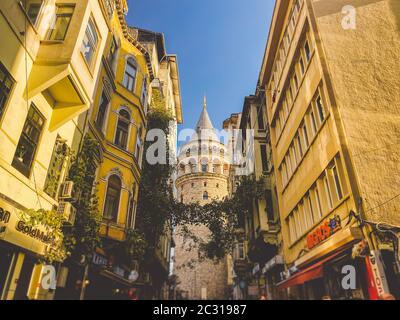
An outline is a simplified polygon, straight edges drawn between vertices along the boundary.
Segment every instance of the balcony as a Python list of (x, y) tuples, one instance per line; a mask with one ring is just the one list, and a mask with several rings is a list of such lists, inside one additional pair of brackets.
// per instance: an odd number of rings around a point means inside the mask
[(89, 100), (86, 96), (85, 91), (78, 84), (78, 79), (75, 77), (69, 64), (49, 65), (34, 63), (28, 82), (28, 91), (26, 95), (29, 100), (38, 94), (42, 93), (49, 103), (53, 108), (53, 110), (49, 125), (49, 130), (53, 131), (88, 109), (90, 105)]

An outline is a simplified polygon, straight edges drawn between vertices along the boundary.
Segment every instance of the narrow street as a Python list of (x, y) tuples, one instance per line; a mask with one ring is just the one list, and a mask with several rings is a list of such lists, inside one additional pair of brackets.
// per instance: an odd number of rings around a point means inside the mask
[(0, 300), (99, 300), (150, 301), (153, 317), (247, 316), (254, 313), (249, 301), (400, 300), (400, 62), (400, 0), (229, 0), (177, 1), (152, 0), (0, 0), (0, 152)]

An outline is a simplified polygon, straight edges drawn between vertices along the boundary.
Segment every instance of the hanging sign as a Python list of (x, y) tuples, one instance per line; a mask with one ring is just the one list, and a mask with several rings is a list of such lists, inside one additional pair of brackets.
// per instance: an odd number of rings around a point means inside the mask
[(341, 222), (340, 217), (337, 215), (325, 221), (322, 225), (318, 227), (310, 233), (307, 237), (307, 245), (308, 249), (312, 249), (316, 246), (322, 242), (327, 239), (341, 229)]
[(376, 300), (385, 293), (389, 293), (389, 290), (381, 258), (380, 250), (371, 250), (369, 256), (366, 256), (367, 273), (370, 298), (372, 300)]

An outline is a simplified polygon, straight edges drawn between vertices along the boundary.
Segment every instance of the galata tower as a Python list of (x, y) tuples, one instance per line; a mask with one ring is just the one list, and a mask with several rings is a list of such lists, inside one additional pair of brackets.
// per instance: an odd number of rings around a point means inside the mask
[[(204, 98), (203, 109), (193, 135), (189, 141), (181, 147), (179, 152), (176, 184), (178, 200), (184, 203), (198, 203), (203, 206), (213, 200), (222, 199), (228, 195), (228, 187), (229, 165), (226, 146), (220, 142), (207, 111), (206, 98)], [(217, 264), (210, 260), (199, 261), (197, 247), (187, 250), (192, 246), (191, 240), (185, 239), (180, 233), (181, 229), (177, 227), (175, 241), (176, 242), (175, 253), (174, 274), (178, 276), (178, 290), (182, 292), (184, 298), (191, 300), (216, 300), (228, 298), (228, 275), (227, 258)], [(202, 239), (208, 239), (209, 229), (205, 226), (191, 226), (190, 231)], [(193, 262), (188, 266), (188, 262)]]

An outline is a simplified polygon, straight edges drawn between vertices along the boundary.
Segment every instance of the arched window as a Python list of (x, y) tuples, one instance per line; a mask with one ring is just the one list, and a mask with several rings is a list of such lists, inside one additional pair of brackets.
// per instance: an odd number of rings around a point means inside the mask
[(130, 120), (130, 116), (128, 112), (127, 111), (122, 109), (123, 110), (120, 110), (118, 118), (117, 129), (115, 137), (115, 144), (119, 146), (124, 149), (127, 149)]
[(137, 65), (135, 60), (131, 57), (127, 59), (124, 76), (123, 81), (123, 86), (128, 89), (128, 90), (133, 92), (136, 78), (137, 70)]
[(117, 175), (113, 175), (109, 177), (108, 182), (107, 190), (103, 215), (104, 219), (116, 222), (118, 215), (119, 205), (121, 190), (122, 185), (121, 180)]
[(209, 198), (208, 192), (206, 190), (203, 194), (203, 200), (208, 200)]

